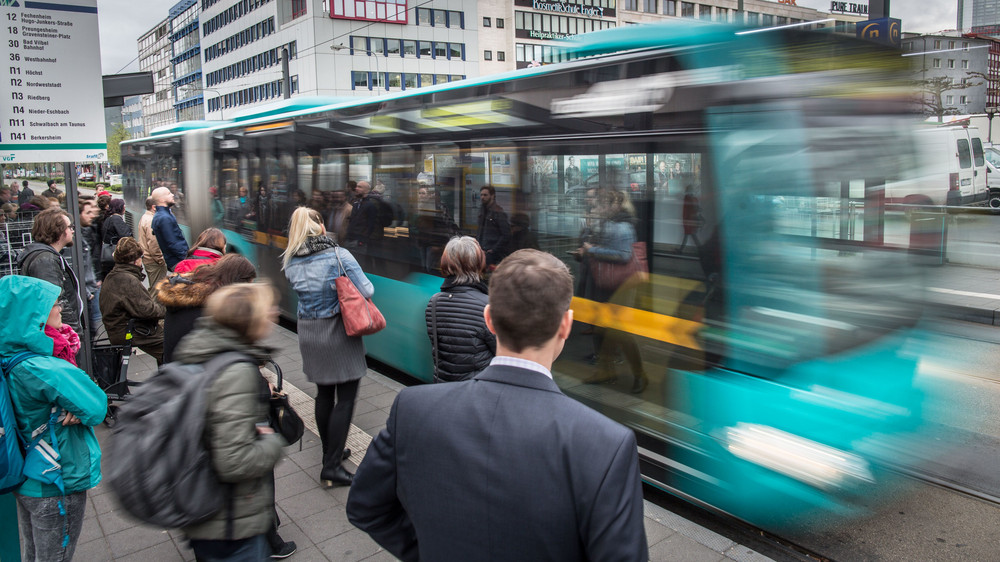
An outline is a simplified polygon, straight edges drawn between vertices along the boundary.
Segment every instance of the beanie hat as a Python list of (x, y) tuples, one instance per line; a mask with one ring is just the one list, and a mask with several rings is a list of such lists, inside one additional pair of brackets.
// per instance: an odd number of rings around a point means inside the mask
[(137, 241), (131, 237), (123, 237), (118, 242), (114, 251), (113, 256), (115, 263), (125, 264), (133, 262), (142, 256), (143, 252)]

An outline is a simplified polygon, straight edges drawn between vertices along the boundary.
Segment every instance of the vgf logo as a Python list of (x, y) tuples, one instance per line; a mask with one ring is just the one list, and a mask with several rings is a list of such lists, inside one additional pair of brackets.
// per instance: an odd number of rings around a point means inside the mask
[(2, 161), (7, 162), (16, 160), (15, 159), (15, 154), (13, 153), (8, 154), (10, 155), (5, 155), (1, 157)]

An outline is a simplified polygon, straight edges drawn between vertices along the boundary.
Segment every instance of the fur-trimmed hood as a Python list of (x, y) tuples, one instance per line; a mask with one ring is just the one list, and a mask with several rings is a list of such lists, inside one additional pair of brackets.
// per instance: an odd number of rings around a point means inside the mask
[(216, 290), (209, 283), (195, 283), (186, 275), (176, 275), (163, 280), (156, 284), (156, 292), (154, 297), (165, 306), (171, 308), (202, 308), (207, 298)]

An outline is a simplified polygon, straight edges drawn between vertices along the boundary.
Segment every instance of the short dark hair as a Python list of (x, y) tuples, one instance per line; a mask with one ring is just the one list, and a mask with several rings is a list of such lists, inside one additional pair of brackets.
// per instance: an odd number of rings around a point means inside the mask
[(51, 188), (52, 187), (57, 183), (56, 180), (52, 179), (49, 179), (47, 182), (47, 186)]
[(62, 217), (70, 218), (68, 214), (59, 207), (55, 207), (45, 209), (37, 214), (34, 219), (31, 230), (32, 238), (36, 241), (51, 245), (58, 241), (62, 236), (67, 226)]
[(154, 201), (151, 197), (147, 197), (145, 201), (145, 209), (149, 210), (154, 208)]
[(29, 184), (28, 180), (22, 180), (22, 187), (24, 188), (28, 188)]
[(9, 194), (11, 193), (11, 189), (9, 187), (5, 186), (0, 186), (0, 192), (4, 192)]
[(108, 206), (108, 212), (111, 214), (119, 214), (124, 213), (125, 209), (125, 200), (118, 198), (116, 198), (111, 200)]
[(524, 249), (515, 252), (504, 259), (491, 277), (489, 287), (490, 316), (498, 339), (505, 347), (515, 352), (521, 352), (528, 348), (540, 347), (556, 335), (565, 312), (569, 309), (573, 295), (573, 279), (566, 265), (551, 254), (531, 249)]
[(495, 197), (496, 191), (495, 187), (489, 184), (486, 184), (480, 188), (480, 191), (485, 190), (483, 189), (488, 190), (491, 195), (491, 196)]
[(81, 214), (87, 206), (91, 205), (95, 205), (95, 197), (92, 195), (80, 194), (78, 197), (78, 210)]

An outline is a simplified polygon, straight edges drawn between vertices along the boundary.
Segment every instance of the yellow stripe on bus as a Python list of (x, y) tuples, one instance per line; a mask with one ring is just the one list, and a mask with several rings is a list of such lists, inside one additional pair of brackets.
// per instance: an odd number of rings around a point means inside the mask
[(575, 320), (585, 323), (612, 329), (696, 350), (702, 350), (695, 337), (698, 331), (703, 327), (703, 323), (610, 303), (600, 303), (587, 299), (574, 297), (571, 304)]

